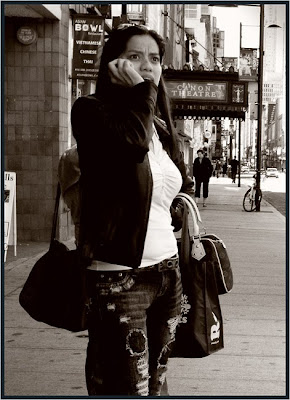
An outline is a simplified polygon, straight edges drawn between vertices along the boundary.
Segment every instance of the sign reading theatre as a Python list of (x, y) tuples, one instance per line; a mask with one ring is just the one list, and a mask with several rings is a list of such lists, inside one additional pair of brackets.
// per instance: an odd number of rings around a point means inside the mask
[(175, 81), (166, 81), (166, 85), (169, 96), (173, 99), (182, 99), (193, 100), (193, 99), (201, 101), (204, 100), (208, 101), (221, 102), (227, 102), (227, 93), (228, 91), (226, 82), (210, 82), (194, 81), (190, 82), (182, 81)]
[(87, 79), (96, 80), (98, 75), (100, 61), (104, 40), (104, 19), (103, 17), (87, 14), (77, 14), (73, 16), (74, 42), (73, 52), (72, 75), (72, 79)]

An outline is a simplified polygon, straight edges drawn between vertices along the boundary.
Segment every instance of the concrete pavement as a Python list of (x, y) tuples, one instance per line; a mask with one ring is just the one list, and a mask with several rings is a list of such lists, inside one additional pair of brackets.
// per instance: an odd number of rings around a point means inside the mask
[[(234, 287), (231, 293), (220, 296), (220, 300), (224, 319), (224, 334), (225, 348), (217, 353), (202, 359), (169, 359), (168, 383), (171, 396), (205, 397), (210, 396), (286, 396), (286, 354), (286, 219), (266, 201), (262, 201), (261, 212), (245, 213), (242, 207), (243, 196), (247, 188), (245, 185), (239, 188), (227, 178), (212, 178), (210, 182), (208, 208), (200, 207), (201, 214), (207, 233), (214, 233), (221, 237), (227, 246), (234, 275)], [(47, 244), (31, 243), (26, 245), (18, 246), (18, 256), (15, 260), (10, 249), (5, 267), (5, 286), (3, 347), (4, 355), (4, 374), (5, 380), (2, 384), (2, 396), (18, 397), (27, 396), (56, 396), (83, 397), (87, 396), (84, 375), (84, 369), (87, 338), (87, 332), (71, 333), (36, 322), (28, 316), (18, 303), (19, 293), (32, 266), (36, 261), (48, 248)]]

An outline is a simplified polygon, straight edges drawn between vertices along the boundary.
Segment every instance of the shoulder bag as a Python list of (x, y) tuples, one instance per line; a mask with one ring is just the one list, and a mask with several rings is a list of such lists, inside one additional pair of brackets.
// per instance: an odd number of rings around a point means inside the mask
[[(181, 314), (176, 332), (175, 343), (170, 357), (193, 358), (199, 358), (207, 356), (224, 348), (223, 333), (223, 322), (221, 308), (220, 309), (218, 286), (216, 276), (216, 267), (213, 261), (211, 249), (208, 245), (208, 240), (204, 244), (199, 235), (199, 224), (201, 221), (199, 211), (194, 201), (187, 195), (180, 193), (177, 197), (182, 199), (184, 207), (182, 230), (181, 238), (178, 242), (180, 266), (181, 275), (183, 290), (181, 308)], [(189, 215), (191, 218), (193, 235), (190, 234), (189, 223)]]
[(81, 257), (78, 250), (70, 250), (62, 243), (55, 239), (59, 202), (61, 193), (59, 184), (58, 183), (50, 245), (49, 250), (39, 259), (33, 267), (20, 293), (19, 300), (20, 304), (29, 315), (34, 319), (52, 326), (75, 332), (81, 331), (87, 329), (87, 322), (88, 300), (86, 296), (85, 284), (85, 269), (82, 264)]

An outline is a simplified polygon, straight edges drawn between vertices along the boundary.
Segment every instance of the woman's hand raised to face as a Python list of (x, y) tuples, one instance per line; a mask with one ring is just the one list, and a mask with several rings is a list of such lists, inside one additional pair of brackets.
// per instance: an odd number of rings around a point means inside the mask
[(112, 61), (108, 64), (109, 74), (111, 78), (111, 82), (115, 84), (127, 87), (131, 87), (136, 85), (144, 81), (144, 80), (138, 72), (136, 72), (131, 62), (126, 59), (119, 58)]

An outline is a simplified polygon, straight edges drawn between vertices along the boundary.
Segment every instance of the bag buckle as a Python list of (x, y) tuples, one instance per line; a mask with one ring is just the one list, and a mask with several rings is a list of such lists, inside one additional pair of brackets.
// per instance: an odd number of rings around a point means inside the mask
[(200, 239), (200, 235), (198, 236), (193, 238), (193, 242), (191, 252), (192, 257), (198, 261), (200, 261), (206, 254), (204, 247)]

